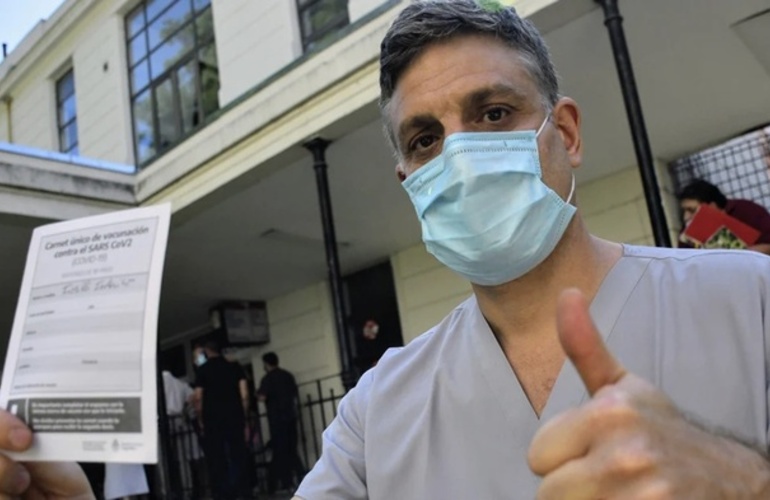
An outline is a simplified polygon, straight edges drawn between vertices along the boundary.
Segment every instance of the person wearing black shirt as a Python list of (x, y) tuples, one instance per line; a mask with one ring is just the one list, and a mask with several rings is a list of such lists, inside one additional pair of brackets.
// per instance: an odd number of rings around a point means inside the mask
[[(270, 469), (269, 480), (269, 491), (274, 492), (279, 481), (283, 488), (290, 488), (296, 485), (302, 478), (306, 472), (297, 451), (298, 440), (297, 431), (297, 411), (298, 389), (293, 374), (279, 367), (279, 358), (274, 352), (268, 352), (262, 358), (266, 374), (262, 379), (258, 393), (259, 399), (265, 403), (267, 411), (271, 445), (273, 456)], [(293, 482), (295, 472), (297, 476), (297, 483)]]
[(196, 398), (200, 403), (202, 412), (202, 424), (207, 462), (215, 499), (229, 499), (249, 495), (248, 486), (248, 453), (245, 440), (246, 421), (245, 416), (248, 409), (248, 391), (246, 377), (240, 365), (226, 360), (221, 354), (221, 349), (216, 341), (208, 341), (203, 345), (206, 361), (199, 365), (195, 384)]

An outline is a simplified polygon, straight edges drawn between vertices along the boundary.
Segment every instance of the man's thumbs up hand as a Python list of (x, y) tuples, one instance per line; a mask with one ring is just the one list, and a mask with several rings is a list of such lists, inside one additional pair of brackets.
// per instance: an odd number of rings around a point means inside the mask
[(571, 289), (562, 293), (557, 306), (557, 326), (561, 344), (568, 358), (575, 367), (591, 397), (604, 387), (617, 383), (625, 376), (626, 371), (608, 350), (603, 341), (590, 316), (587, 301), (579, 290)]
[(573, 363), (591, 397), (589, 403), (559, 415), (543, 425), (532, 441), (528, 456), (531, 469), (544, 478), (536, 498), (543, 500), (647, 499), (692, 498), (704, 499), (731, 498), (769, 498), (770, 478), (770, 465), (758, 454), (740, 444), (705, 431), (687, 421), (662, 392), (640, 378), (628, 373), (608, 350), (590, 317), (587, 301), (578, 290), (567, 290), (561, 295), (557, 309), (557, 326), (560, 341), (569, 362)]

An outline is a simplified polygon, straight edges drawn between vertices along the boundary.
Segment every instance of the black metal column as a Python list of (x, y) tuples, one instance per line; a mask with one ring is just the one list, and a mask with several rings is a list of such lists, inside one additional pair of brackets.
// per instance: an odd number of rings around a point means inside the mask
[(623, 20), (619, 10), (618, 0), (594, 0), (602, 6), (605, 16), (605, 24), (608, 29), (625, 105), (643, 185), (646, 202), (655, 240), (656, 246), (671, 247), (671, 241), (661, 199), (659, 187), (644, 119), (633, 70), (622, 24)]
[(335, 324), (340, 352), (342, 371), (342, 380), (346, 390), (353, 386), (350, 355), (351, 351), (349, 337), (346, 325), (346, 318), (345, 303), (343, 295), (343, 286), (338, 256), (338, 252), (331, 200), (329, 189), (325, 151), (331, 142), (321, 138), (316, 138), (306, 142), (303, 146), (312, 153), (314, 161), (313, 166), (316, 176), (316, 180), (323, 230), (328, 273), (332, 296)]

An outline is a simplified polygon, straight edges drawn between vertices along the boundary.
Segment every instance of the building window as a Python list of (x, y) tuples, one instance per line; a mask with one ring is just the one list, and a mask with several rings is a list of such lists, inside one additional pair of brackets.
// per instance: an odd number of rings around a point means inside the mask
[(59, 140), (59, 148), (61, 152), (68, 154), (75, 155), (79, 155), (77, 125), (76, 102), (73, 70), (70, 70), (56, 82), (57, 114), (57, 124)]
[(348, 5), (348, 0), (297, 0), (299, 18), (304, 51), (312, 50), (341, 28), (349, 24)]
[(190, 132), (203, 123), (205, 119), (218, 109), (219, 74), (215, 47), (211, 0), (145, 0), (126, 17), (126, 26), (135, 151), (137, 164), (141, 166), (176, 144)]

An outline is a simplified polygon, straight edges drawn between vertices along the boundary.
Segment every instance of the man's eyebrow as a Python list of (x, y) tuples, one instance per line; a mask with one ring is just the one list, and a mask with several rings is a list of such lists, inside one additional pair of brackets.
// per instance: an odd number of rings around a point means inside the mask
[(465, 107), (472, 108), (478, 107), (493, 98), (505, 98), (512, 99), (518, 102), (525, 101), (527, 97), (526, 93), (520, 88), (506, 84), (501, 83), (478, 89), (465, 96), (464, 101)]

